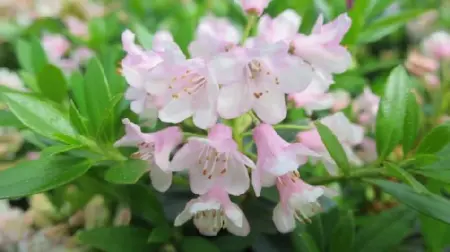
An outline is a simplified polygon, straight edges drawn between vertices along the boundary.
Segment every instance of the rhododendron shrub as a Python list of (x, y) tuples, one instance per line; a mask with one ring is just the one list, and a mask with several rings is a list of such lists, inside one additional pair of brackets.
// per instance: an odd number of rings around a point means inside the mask
[[(383, 9), (388, 4), (367, 4), (363, 1), (343, 1), (339, 6), (278, 0), (192, 1), (114, 1), (104, 5), (86, 1), (44, 4), (27, 16), (30, 26), (23, 22), (7, 21), (18, 30), (6, 39), (6, 45), (12, 45), (17, 65), (7, 68), (0, 65), (0, 151), (5, 162), (0, 171), (0, 223), (0, 251), (267, 251), (380, 251), (403, 250), (417, 240), (431, 251), (442, 251), (447, 245), (450, 202), (447, 195), (450, 125), (446, 121), (449, 113), (448, 34), (442, 30), (425, 39), (421, 46), (425, 56), (417, 54), (403, 67), (390, 51), (375, 56), (371, 43), (377, 42), (420, 13), (406, 6)], [(434, 88), (424, 88), (428, 83), (435, 76)], [(6, 10), (18, 10), (5, 3)]]

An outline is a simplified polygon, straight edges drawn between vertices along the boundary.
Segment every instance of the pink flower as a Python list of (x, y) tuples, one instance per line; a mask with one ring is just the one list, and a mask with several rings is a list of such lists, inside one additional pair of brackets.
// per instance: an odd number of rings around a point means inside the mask
[(359, 147), (359, 149), (357, 152), (358, 157), (359, 157), (366, 163), (370, 163), (376, 161), (378, 157), (376, 147), (376, 142), (372, 139), (368, 137), (365, 137)]
[(203, 194), (207, 192), (214, 186), (220, 186), (231, 195), (240, 195), (244, 193), (248, 190), (250, 180), (246, 167), (255, 168), (254, 162), (238, 151), (236, 142), (232, 138), (232, 128), (221, 124), (217, 124), (209, 130), (208, 139), (192, 137), (188, 141), (175, 155), (171, 163), (171, 170), (178, 171), (189, 168), (189, 172), (190, 184), (192, 192), (196, 194)]
[(317, 156), (317, 154), (306, 147), (302, 144), (298, 143), (291, 144), (282, 139), (273, 128), (273, 127), (267, 124), (259, 124), (253, 131), (253, 137), (256, 144), (258, 158), (256, 168), (252, 173), (252, 185), (258, 197), (262, 186), (267, 187), (274, 185), (276, 178), (290, 172), (297, 171), (300, 165), (305, 164), (310, 156)]
[(346, 48), (340, 45), (340, 43), (351, 24), (351, 20), (347, 14), (342, 14), (330, 23), (323, 25), (323, 15), (319, 16), (318, 20), (313, 28), (311, 35), (307, 36), (299, 34), (291, 44), (291, 51), (296, 55), (302, 58), (313, 65), (316, 68), (318, 68), (328, 73), (341, 73), (347, 70), (350, 66), (352, 62), (352, 57)]
[(369, 87), (365, 87), (363, 94), (354, 100), (353, 105), (353, 110), (358, 116), (358, 121), (362, 124), (368, 126), (374, 124), (376, 119), (380, 98), (373, 93), (372, 92)]
[(331, 93), (327, 93), (328, 85), (323, 85), (316, 79), (318, 78), (313, 78), (313, 80), (309, 86), (302, 92), (298, 93), (289, 94), (288, 99), (294, 101), (296, 108), (304, 108), (307, 113), (311, 115), (312, 111), (328, 109), (332, 107), (334, 102), (334, 98)]
[(89, 36), (89, 32), (87, 24), (76, 17), (70, 16), (65, 19), (65, 23), (69, 30), (69, 32), (76, 36), (77, 36), (85, 38)]
[(351, 101), (351, 99), (350, 95), (347, 91), (343, 90), (336, 90), (330, 94), (333, 96), (333, 101), (334, 99), (332, 110), (333, 112), (337, 112), (344, 109), (348, 107)]
[(450, 57), (450, 34), (444, 31), (439, 31), (432, 34), (427, 38), (424, 40), (423, 45), (424, 51), (426, 55), (434, 57), (438, 59), (441, 59)]
[(65, 37), (61, 35), (45, 34), (42, 39), (42, 44), (43, 48), (45, 51), (50, 62), (54, 64), (60, 60), (68, 51), (70, 48), (70, 43)]
[(196, 32), (196, 38), (189, 46), (189, 51), (192, 57), (200, 57), (206, 59), (210, 59), (214, 56), (219, 53), (225, 52), (230, 50), (238, 44), (241, 36), (238, 30), (232, 25), (228, 19), (224, 18), (219, 18), (212, 16), (206, 16), (201, 20)]
[(264, 10), (269, 4), (271, 0), (239, 0), (239, 2), (243, 9), (246, 13), (252, 15), (256, 15), (260, 16), (263, 12)]
[(278, 176), (276, 184), (280, 197), (280, 201), (275, 208), (273, 214), (273, 220), (275, 225), (279, 232), (286, 233), (293, 231), (296, 225), (296, 219), (302, 222), (306, 220), (309, 221), (312, 216), (321, 211), (321, 207), (317, 200), (325, 193), (323, 188), (310, 185), (306, 183), (296, 175), (290, 173), (279, 177)]
[(123, 119), (126, 135), (115, 143), (115, 146), (136, 146), (140, 149), (133, 155), (138, 158), (147, 161), (149, 164), (150, 176), (153, 187), (160, 192), (166, 191), (170, 186), (172, 179), (172, 174), (169, 168), (169, 155), (182, 140), (182, 133), (178, 127), (170, 127), (160, 131), (152, 133), (142, 133), (139, 127), (128, 119)]
[[(364, 134), (364, 130), (361, 126), (353, 124), (348, 120), (342, 112), (337, 113), (323, 118), (319, 121), (326, 126), (335, 134), (345, 151), (351, 163), (357, 165), (362, 165), (361, 161), (352, 150), (352, 147), (360, 144), (363, 140)], [(307, 147), (320, 154), (321, 158), (314, 158), (314, 161), (322, 160), (329, 173), (335, 175), (337, 174), (336, 164), (331, 157), (321, 139), (317, 129), (300, 132), (297, 135), (297, 140)]]
[(90, 48), (85, 47), (81, 47), (79, 48), (78, 48), (72, 53), (71, 58), (80, 65), (86, 62), (94, 56), (94, 52), (89, 49)]
[(210, 72), (204, 60), (198, 58), (187, 60), (175, 59), (165, 60), (151, 71), (148, 76), (149, 83), (146, 87), (147, 91), (151, 94), (162, 98), (164, 102), (158, 114), (160, 120), (170, 123), (178, 123), (192, 116), (195, 125), (200, 128), (206, 129), (214, 125), (217, 120), (217, 98), (219, 91), (219, 87), (214, 77)]
[(260, 47), (241, 49), (236, 49), (231, 52), (218, 56), (211, 63), (211, 68), (218, 82), (224, 85), (220, 91), (218, 102), (218, 111), (222, 118), (229, 119), (237, 117), (253, 109), (259, 118), (267, 123), (274, 124), (278, 123), (284, 119), (286, 115), (286, 109), (285, 94), (303, 91), (311, 81), (312, 77), (312, 70), (310, 66), (297, 57), (292, 56), (287, 53), (288, 49), (288, 45), (282, 42), (277, 43)]
[(176, 218), (174, 222), (174, 226), (180, 226), (193, 218), (194, 224), (202, 235), (209, 236), (216, 236), (221, 229), (226, 229), (231, 233), (238, 236), (247, 236), (250, 231), (250, 226), (244, 214), (238, 205), (234, 204), (230, 199), (227, 193), (221, 187), (214, 187), (207, 193), (195, 199), (191, 200), (187, 203), (185, 208)]
[(266, 14), (261, 17), (258, 26), (258, 36), (264, 40), (270, 43), (274, 43), (280, 41), (284, 41), (289, 40), (295, 37), (298, 32), (301, 22), (301, 18), (294, 10), (288, 9), (281, 13), (277, 17), (273, 18)]

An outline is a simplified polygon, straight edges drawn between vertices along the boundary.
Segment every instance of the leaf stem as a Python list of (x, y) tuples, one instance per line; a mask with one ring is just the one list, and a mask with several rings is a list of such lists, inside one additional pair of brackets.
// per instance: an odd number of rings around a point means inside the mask
[(364, 169), (359, 169), (355, 170), (350, 174), (347, 176), (342, 175), (338, 176), (322, 177), (314, 177), (310, 179), (307, 180), (307, 182), (313, 185), (322, 185), (329, 184), (335, 182), (349, 180), (359, 179), (367, 177), (376, 177), (385, 175), (385, 173), (384, 169), (380, 168), (368, 168)]
[[(308, 130), (312, 129), (312, 127), (307, 125), (301, 125), (283, 124), (278, 124), (280, 125), (275, 125), (272, 127), (276, 130), (286, 130), (284, 129), (296, 130), (301, 131)], [(253, 134), (252, 131), (248, 131), (242, 134), (243, 137), (250, 136)]]

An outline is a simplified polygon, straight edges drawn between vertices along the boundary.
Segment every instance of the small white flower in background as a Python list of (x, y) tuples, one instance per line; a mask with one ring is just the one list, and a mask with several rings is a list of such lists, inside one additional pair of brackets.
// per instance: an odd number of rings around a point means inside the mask
[(0, 68), (0, 86), (5, 86), (12, 89), (21, 90), (25, 90), (24, 84), (17, 74), (6, 68)]
[(426, 55), (429, 56), (433, 57), (439, 60), (444, 59), (448, 59), (450, 56), (450, 35), (448, 32), (444, 31), (439, 31), (432, 34), (423, 41), (423, 49)]

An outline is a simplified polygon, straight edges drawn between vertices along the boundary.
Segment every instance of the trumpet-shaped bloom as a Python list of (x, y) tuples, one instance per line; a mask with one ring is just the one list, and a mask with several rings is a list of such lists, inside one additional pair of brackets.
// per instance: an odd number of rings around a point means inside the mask
[(89, 36), (88, 24), (75, 17), (71, 16), (67, 18), (66, 17), (65, 23), (71, 34), (73, 34), (73, 35), (85, 38)]
[(450, 57), (450, 34), (444, 31), (439, 31), (432, 34), (427, 38), (424, 40), (423, 44), (424, 52), (429, 56), (433, 57), (437, 59), (447, 58)]
[(369, 126), (374, 124), (375, 122), (378, 110), (380, 98), (371, 91), (367, 86), (364, 90), (363, 94), (358, 97), (358, 98), (354, 100), (353, 105), (353, 110), (358, 116), (358, 120), (361, 124)]
[(221, 229), (226, 229), (231, 233), (238, 236), (247, 236), (250, 231), (250, 227), (246, 218), (239, 206), (233, 203), (226, 192), (221, 187), (214, 187), (207, 193), (195, 199), (191, 200), (187, 203), (185, 208), (176, 218), (174, 222), (174, 226), (180, 226), (191, 219), (193, 219), (194, 224), (202, 235), (209, 236), (216, 236)]
[(220, 186), (228, 193), (234, 195), (240, 195), (244, 193), (248, 190), (250, 181), (246, 167), (254, 168), (255, 166), (251, 160), (238, 151), (236, 142), (232, 138), (232, 132), (230, 127), (221, 124), (217, 124), (210, 129), (207, 139), (192, 137), (188, 141), (175, 155), (171, 163), (171, 170), (178, 171), (189, 168), (189, 174), (191, 190), (197, 194), (203, 194), (209, 191), (213, 186)]
[(288, 99), (295, 103), (296, 107), (300, 108), (304, 108), (307, 113), (311, 115), (312, 111), (328, 109), (332, 107), (334, 103), (334, 98), (332, 94), (327, 92), (329, 84), (325, 84), (318, 78), (313, 78), (313, 80), (309, 86), (303, 91), (298, 93), (289, 94)]
[(192, 57), (200, 57), (204, 59), (210, 59), (214, 56), (220, 53), (229, 51), (235, 47), (239, 42), (241, 36), (239, 32), (232, 24), (228, 19), (224, 18), (219, 18), (212, 16), (207, 16), (201, 20), (196, 32), (196, 38), (189, 46), (189, 51)]
[[(342, 112), (338, 112), (338, 113), (325, 117), (319, 121), (323, 124), (328, 127), (337, 137), (348, 157), (350, 162), (356, 165), (362, 165), (361, 161), (352, 150), (352, 147), (360, 144), (363, 140), (364, 134), (364, 130), (361, 126), (353, 124), (348, 120)], [(336, 165), (325, 146), (322, 142), (317, 129), (307, 131), (299, 132), (297, 136), (298, 141), (314, 151), (320, 154), (320, 158), (323, 162), (328, 171), (332, 174), (337, 174)]]
[(149, 165), (150, 176), (152, 184), (157, 191), (164, 192), (169, 188), (172, 180), (172, 173), (169, 168), (169, 158), (170, 154), (182, 140), (182, 133), (178, 127), (170, 127), (160, 131), (152, 133), (142, 133), (138, 125), (134, 124), (128, 119), (124, 119), (123, 121), (126, 133), (124, 137), (123, 137), (115, 143), (115, 146), (137, 146), (139, 150), (132, 156), (147, 161)]
[(266, 14), (261, 17), (258, 26), (258, 37), (270, 43), (274, 43), (280, 41), (287, 41), (295, 37), (298, 32), (301, 22), (301, 18), (294, 10), (288, 9), (283, 12), (273, 19), (270, 15)]
[(286, 110), (285, 93), (302, 92), (312, 80), (312, 70), (310, 66), (297, 57), (288, 54), (288, 45), (282, 42), (274, 44), (260, 47), (245, 49), (237, 49), (217, 57), (211, 62), (211, 68), (219, 83), (225, 85), (221, 88), (218, 100), (218, 111), (221, 117), (228, 119), (237, 117), (253, 109), (260, 119), (267, 123), (274, 124), (278, 123), (284, 119), (286, 115)]
[(320, 211), (321, 207), (317, 200), (324, 194), (324, 188), (309, 185), (299, 178), (298, 173), (290, 173), (279, 177), (278, 176), (276, 184), (280, 197), (280, 201), (275, 208), (273, 214), (273, 220), (275, 225), (279, 232), (284, 233), (293, 231), (296, 225), (296, 219), (302, 222), (305, 220), (309, 221), (311, 217)]
[(319, 16), (318, 20), (313, 28), (312, 33), (308, 37), (300, 34), (295, 38), (291, 45), (291, 51), (298, 56), (310, 63), (316, 68), (318, 68), (328, 73), (341, 73), (347, 70), (350, 66), (352, 62), (352, 57), (346, 48), (340, 45), (341, 41), (351, 25), (351, 20), (347, 14), (342, 14), (330, 23), (323, 25), (323, 15)]
[(260, 192), (262, 186), (266, 187), (274, 185), (276, 178), (297, 170), (299, 166), (304, 164), (308, 161), (308, 157), (318, 156), (317, 154), (306, 147), (302, 144), (298, 143), (291, 144), (282, 139), (273, 128), (273, 127), (267, 124), (260, 124), (253, 130), (253, 136), (257, 149), (258, 158), (256, 168), (252, 173), (252, 185), (257, 196), (261, 195)]
[(42, 39), (42, 44), (44, 51), (45, 51), (48, 58), (51, 63), (55, 63), (57, 62), (69, 51), (70, 47), (70, 43), (65, 37), (61, 35), (49, 34), (45, 34)]
[(269, 4), (271, 0), (236, 0), (242, 7), (244, 11), (248, 14), (252, 14), (260, 16), (263, 12), (264, 10)]

